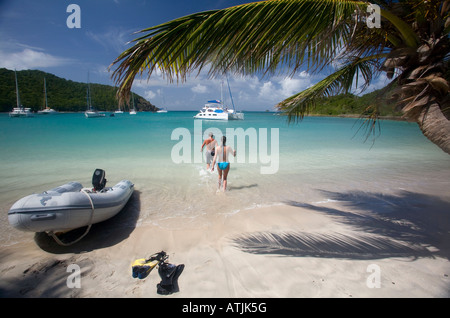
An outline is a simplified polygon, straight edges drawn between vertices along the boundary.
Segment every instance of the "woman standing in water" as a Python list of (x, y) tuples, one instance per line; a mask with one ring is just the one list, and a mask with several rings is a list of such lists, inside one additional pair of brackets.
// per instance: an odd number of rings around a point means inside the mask
[(228, 173), (230, 169), (230, 163), (228, 160), (228, 155), (231, 154), (236, 157), (236, 151), (231, 148), (230, 146), (226, 146), (226, 136), (222, 136), (222, 146), (216, 147), (215, 155), (213, 160), (212, 167), (213, 172), (215, 164), (217, 160), (218, 175), (219, 173), (218, 188), (220, 189), (222, 181), (222, 175), (223, 177), (223, 191), (226, 191), (227, 183), (227, 179)]

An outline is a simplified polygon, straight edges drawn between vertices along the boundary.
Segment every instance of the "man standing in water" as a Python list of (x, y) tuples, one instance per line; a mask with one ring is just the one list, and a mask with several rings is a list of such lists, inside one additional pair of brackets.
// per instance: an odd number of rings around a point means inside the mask
[(214, 138), (214, 136), (212, 132), (209, 133), (209, 138), (205, 139), (201, 147), (201, 152), (202, 152), (205, 145), (206, 145), (206, 158), (207, 170), (211, 169), (210, 168), (210, 164), (214, 156), (214, 152), (216, 145), (217, 147), (217, 142)]
[(231, 154), (236, 157), (236, 151), (231, 148), (230, 146), (226, 146), (226, 136), (222, 136), (222, 146), (217, 147), (215, 153), (212, 166), (212, 171), (214, 171), (214, 166), (216, 161), (218, 162), (217, 165), (219, 177), (218, 182), (218, 187), (220, 190), (222, 179), (223, 174), (223, 191), (226, 191), (227, 183), (227, 179), (228, 173), (230, 169), (230, 163), (228, 160), (228, 155)]

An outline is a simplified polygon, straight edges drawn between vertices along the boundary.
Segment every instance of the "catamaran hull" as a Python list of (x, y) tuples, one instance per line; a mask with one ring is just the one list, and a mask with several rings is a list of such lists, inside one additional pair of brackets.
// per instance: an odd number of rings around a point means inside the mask
[(88, 118), (105, 117), (105, 114), (96, 112), (97, 111), (86, 111), (85, 113), (85, 117)]
[(46, 191), (40, 194), (36, 194), (30, 195), (19, 200), (12, 206), (8, 213), (8, 218), (10, 225), (19, 230), (31, 232), (62, 232), (82, 227), (104, 221), (114, 216), (121, 211), (131, 196), (134, 190), (134, 186), (129, 180), (123, 180), (111, 188), (106, 188), (100, 192), (87, 192), (79, 182), (71, 182), (51, 190)]
[(230, 113), (229, 116), (229, 120), (244, 120), (244, 113)]
[(30, 108), (24, 108), (16, 107), (18, 108), (14, 108), (9, 114), (10, 117), (34, 117), (34, 114), (32, 113)]
[(229, 119), (228, 114), (224, 113), (219, 114), (215, 113), (200, 113), (194, 116), (195, 119), (214, 120), (227, 120)]
[(194, 116), (195, 119), (212, 120), (244, 120), (244, 114), (242, 113), (223, 113), (219, 114), (211, 113), (206, 113), (202, 112)]

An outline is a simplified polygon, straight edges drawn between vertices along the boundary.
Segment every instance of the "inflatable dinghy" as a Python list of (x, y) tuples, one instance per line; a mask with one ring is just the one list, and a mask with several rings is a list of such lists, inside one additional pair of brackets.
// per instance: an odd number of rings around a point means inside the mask
[(114, 216), (121, 211), (131, 196), (134, 190), (134, 186), (129, 180), (123, 180), (112, 187), (105, 187), (106, 182), (105, 173), (101, 168), (94, 171), (93, 180), (93, 188), (84, 188), (79, 182), (71, 182), (39, 194), (33, 194), (25, 197), (17, 201), (11, 208), (8, 213), (9, 223), (15, 228), (22, 231), (41, 232), (49, 232), (53, 233), (64, 232), (104, 221)]

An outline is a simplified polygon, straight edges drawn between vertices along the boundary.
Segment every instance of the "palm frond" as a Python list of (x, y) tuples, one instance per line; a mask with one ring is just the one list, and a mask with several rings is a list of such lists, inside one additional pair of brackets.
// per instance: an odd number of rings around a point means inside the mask
[(394, 25), (402, 39), (405, 44), (409, 47), (416, 48), (420, 42), (420, 41), (417, 35), (414, 31), (411, 26), (401, 19), (394, 14), (386, 10), (381, 9), (381, 16), (385, 18)]
[(377, 60), (382, 57), (378, 55), (363, 58), (353, 57), (350, 63), (343, 66), (338, 70), (313, 86), (297, 94), (290, 97), (276, 105), (277, 108), (287, 114), (289, 121), (304, 119), (302, 118), (318, 105), (323, 98), (342, 93), (348, 93), (356, 82), (360, 73), (364, 81), (362, 88), (363, 91), (370, 83), (373, 76), (377, 73), (378, 65)]
[(230, 71), (243, 74), (273, 74), (278, 71), (289, 70), (292, 74), (305, 64), (311, 70), (321, 69), (335, 56), (338, 50), (345, 46), (345, 41), (352, 35), (350, 25), (354, 11), (363, 12), (367, 5), (367, 1), (345, 0), (269, 0), (245, 4), (225, 9), (196, 13), (153, 27), (140, 31), (141, 36), (131, 42), (135, 44), (119, 56), (110, 67), (118, 65), (113, 74), (113, 78), (120, 85), (119, 94), (126, 99), (135, 76), (145, 71), (149, 76), (158, 69), (170, 81), (184, 81), (189, 73), (207, 68), (210, 76), (216, 76)]

